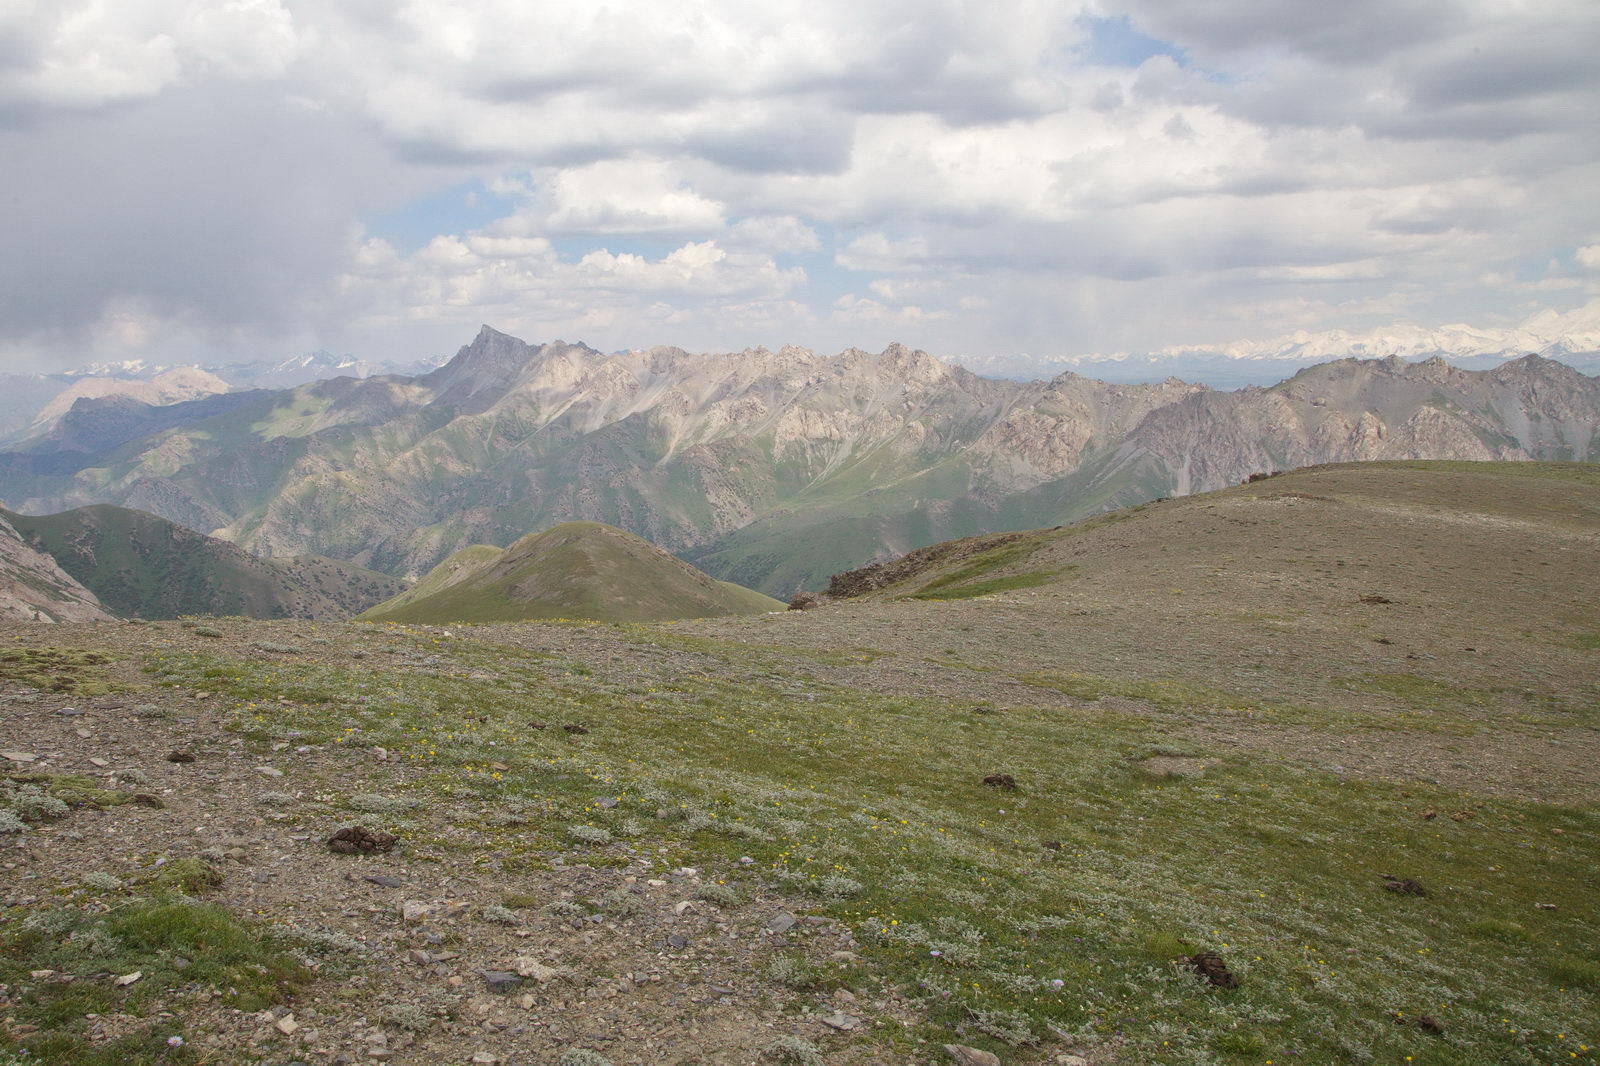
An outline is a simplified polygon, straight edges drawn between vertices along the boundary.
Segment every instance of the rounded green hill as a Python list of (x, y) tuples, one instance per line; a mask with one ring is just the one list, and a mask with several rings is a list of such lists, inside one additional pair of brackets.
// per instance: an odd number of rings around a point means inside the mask
[(760, 613), (783, 608), (779, 601), (740, 586), (718, 581), (631, 533), (597, 522), (568, 522), (522, 538), (505, 549), (473, 544), (449, 557), (410, 590), (363, 613), (363, 620), (423, 623), (491, 622), (564, 618), (636, 622)]

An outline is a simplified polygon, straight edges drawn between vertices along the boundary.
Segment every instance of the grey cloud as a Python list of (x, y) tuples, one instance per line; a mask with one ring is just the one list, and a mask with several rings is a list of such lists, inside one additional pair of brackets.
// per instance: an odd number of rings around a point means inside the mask
[(0, 259), (0, 334), (12, 339), (32, 335), (54, 336), (67, 346), (115, 300), (132, 299), (154, 312), (226, 328), (253, 323), (284, 327), (343, 268), (359, 212), (398, 204), (423, 189), (415, 177), (398, 177), (386, 155), (349, 123), (318, 118), (265, 92), (215, 89), (172, 94), (157, 101), (94, 114), (58, 116), (37, 128), (0, 131), (0, 156), (8, 161), (0, 180), (0, 206), (7, 220), (6, 252)]
[(1135, 26), (1153, 37), (1174, 42), (1199, 54), (1203, 60), (1221, 61), (1252, 52), (1292, 52), (1327, 62), (1360, 66), (1373, 64), (1392, 54), (1450, 31), (1465, 20), (1465, 5), (1459, 0), (1347, 0), (1341, 3), (1285, 3), (1280, 0), (1208, 0), (1203, 4), (1185, 0), (1129, 0), (1114, 6), (1129, 15)]
[(759, 173), (815, 174), (843, 172), (849, 164), (854, 138), (854, 118), (850, 115), (814, 107), (772, 108), (760, 123), (699, 131), (686, 139), (681, 147), (700, 158), (733, 171)]

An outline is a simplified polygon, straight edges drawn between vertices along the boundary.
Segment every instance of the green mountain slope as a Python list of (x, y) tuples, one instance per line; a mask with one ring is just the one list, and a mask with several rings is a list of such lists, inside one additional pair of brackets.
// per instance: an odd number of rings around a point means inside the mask
[(783, 608), (781, 603), (757, 592), (714, 579), (628, 532), (595, 522), (571, 522), (523, 538), (504, 550), (477, 544), (456, 553), (425, 577), (416, 587), (364, 613), (362, 619), (422, 623), (477, 622), (564, 618), (635, 622), (759, 613)]
[(242, 615), (261, 618), (345, 618), (405, 588), (404, 581), (345, 563), (313, 557), (262, 560), (230, 543), (200, 534), (155, 515), (110, 505), (97, 505), (51, 515), (27, 516), (0, 510), (1, 514), (30, 546), (49, 556), (110, 609), (125, 616), (161, 619), (187, 614)]

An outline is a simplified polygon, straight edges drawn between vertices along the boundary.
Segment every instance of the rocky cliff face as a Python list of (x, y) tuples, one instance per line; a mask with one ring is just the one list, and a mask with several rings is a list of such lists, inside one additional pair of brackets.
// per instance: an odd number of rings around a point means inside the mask
[[(448, 364), (421, 377), (348, 378), (253, 395), (220, 413), (204, 401), (163, 407), (163, 428), (100, 454), (80, 454), (65, 473), (47, 442), (24, 456), (0, 457), (0, 494), (31, 510), (52, 510), (98, 501), (127, 502), (222, 536), (265, 556), (323, 554), (398, 574), (417, 575), (468, 543), (507, 544), (527, 531), (570, 520), (602, 521), (634, 531), (719, 576), (781, 595), (843, 569), (950, 537), (1064, 521), (1110, 507), (1220, 487), (1257, 472), (1313, 463), (1375, 458), (1599, 459), (1600, 383), (1550, 360), (1527, 357), (1486, 373), (1462, 371), (1440, 361), (1344, 360), (1312, 367), (1278, 386), (1225, 393), (1172, 380), (1156, 385), (1113, 385), (1070, 374), (1032, 384), (986, 379), (899, 345), (826, 357), (801, 348), (696, 355), (672, 347), (604, 354), (580, 344), (531, 345), (486, 328)], [(91, 426), (78, 425), (74, 440), (96, 440)]]
[(52, 558), (28, 546), (14, 528), (0, 517), (0, 618), (16, 620), (56, 622), (79, 622), (110, 621), (114, 618), (99, 602), (93, 594), (64, 572)]

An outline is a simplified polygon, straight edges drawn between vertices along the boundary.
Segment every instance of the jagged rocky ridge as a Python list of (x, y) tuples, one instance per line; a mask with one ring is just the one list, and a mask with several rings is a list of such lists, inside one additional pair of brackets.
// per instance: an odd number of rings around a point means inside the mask
[(1172, 380), (1150, 385), (1113, 385), (1070, 374), (1027, 384), (983, 378), (897, 344), (875, 354), (853, 349), (831, 358), (799, 348), (699, 355), (668, 347), (609, 354), (561, 341), (534, 347), (486, 327), (451, 362), (428, 374), (324, 381), (238, 399), (172, 405), (143, 436), (126, 410), (102, 447), (91, 408), (63, 429), (74, 444), (46, 442), (0, 459), (0, 495), (23, 509), (43, 511), (105, 500), (148, 510), (268, 556), (322, 554), (403, 576), (417, 576), (468, 543), (508, 544), (526, 532), (569, 520), (600, 520), (640, 534), (714, 575), (777, 595), (822, 584), (833, 573), (941, 540), (990, 531), (1052, 524), (1144, 500), (1217, 488), (1257, 472), (1324, 462), (1394, 458), (1599, 459), (1600, 382), (1553, 361), (1530, 356), (1484, 372), (1463, 371), (1441, 361), (1342, 360), (1313, 367), (1274, 387), (1221, 392)]

